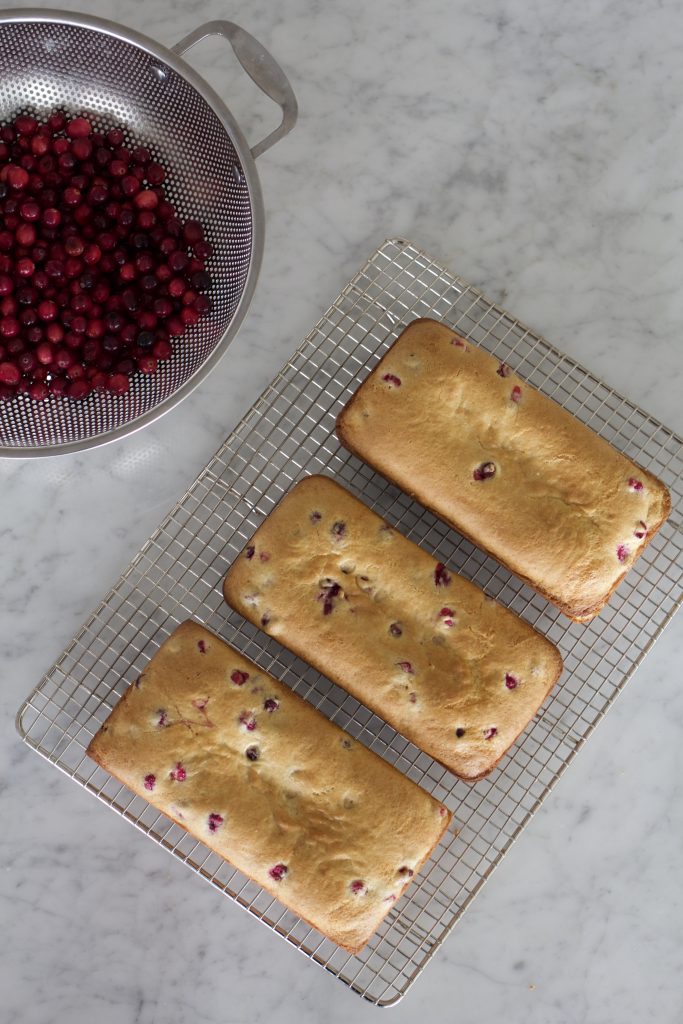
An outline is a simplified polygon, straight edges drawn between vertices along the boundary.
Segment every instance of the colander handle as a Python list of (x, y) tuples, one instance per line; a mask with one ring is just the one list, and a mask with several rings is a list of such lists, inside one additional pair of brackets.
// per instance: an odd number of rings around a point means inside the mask
[(289, 82), (281, 68), (263, 46), (250, 34), (232, 22), (221, 20), (214, 20), (198, 27), (178, 42), (171, 50), (181, 57), (193, 46), (208, 36), (217, 35), (227, 39), (243, 68), (258, 87), (280, 106), (283, 115), (280, 125), (265, 138), (250, 150), (255, 159), (289, 133), (296, 123), (298, 111), (297, 101)]

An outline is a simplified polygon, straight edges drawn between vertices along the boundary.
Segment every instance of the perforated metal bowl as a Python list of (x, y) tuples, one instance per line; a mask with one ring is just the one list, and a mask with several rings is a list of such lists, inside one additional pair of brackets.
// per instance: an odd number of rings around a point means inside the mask
[[(254, 159), (291, 130), (297, 117), (296, 100), (285, 75), (265, 49), (248, 33), (228, 21), (214, 21), (197, 28), (170, 50), (137, 33), (111, 22), (70, 12), (30, 10), (0, 12), (0, 122), (23, 111), (46, 115), (56, 108), (87, 114), (99, 130), (123, 125), (132, 136), (143, 141), (168, 170), (167, 190), (181, 217), (200, 219), (215, 250), (210, 265), (213, 280), (211, 313), (179, 338), (175, 354), (152, 375), (135, 374), (125, 397), (96, 392), (81, 402), (52, 396), (42, 403), (22, 395), (0, 402), (0, 456), (43, 456), (79, 451), (117, 439), (152, 422), (183, 399), (216, 365), (234, 336), (250, 303), (261, 263), (264, 235), (263, 203)], [(246, 73), (282, 108), (282, 122), (276, 130), (251, 150), (223, 101), (181, 57), (197, 42), (209, 35), (220, 35), (229, 42)]]

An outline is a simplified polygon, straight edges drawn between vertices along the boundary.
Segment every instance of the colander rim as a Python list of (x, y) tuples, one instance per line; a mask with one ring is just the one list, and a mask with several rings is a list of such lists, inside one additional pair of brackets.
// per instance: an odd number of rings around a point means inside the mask
[(109, 444), (135, 433), (164, 416), (192, 393), (211, 372), (223, 357), (242, 323), (253, 297), (262, 262), (265, 236), (265, 218), (262, 193), (255, 163), (248, 142), (226, 104), (204, 78), (176, 52), (144, 34), (114, 21), (83, 13), (45, 8), (17, 8), (0, 11), (0, 25), (30, 23), (54, 23), (97, 31), (138, 47), (168, 66), (190, 84), (208, 105), (226, 130), (240, 161), (249, 195), (252, 217), (252, 236), (249, 266), (243, 289), (230, 321), (213, 350), (188, 379), (171, 395), (156, 406), (125, 424), (82, 440), (53, 445), (18, 447), (0, 444), (0, 458), (26, 459), (51, 457), (74, 454)]

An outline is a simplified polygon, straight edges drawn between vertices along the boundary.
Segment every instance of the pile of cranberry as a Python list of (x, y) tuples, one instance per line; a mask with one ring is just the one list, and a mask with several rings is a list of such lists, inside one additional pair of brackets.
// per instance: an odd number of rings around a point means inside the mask
[(10, 400), (22, 392), (38, 402), (54, 395), (82, 401), (96, 389), (125, 395), (133, 373), (151, 374), (173, 353), (173, 341), (209, 311), (211, 278), (205, 266), (213, 251), (198, 220), (182, 220), (164, 190), (166, 171), (145, 146), (126, 147), (124, 133), (117, 127), (105, 133), (94, 131), (89, 119), (54, 112), (44, 123), (24, 114), (0, 128), (0, 399)]

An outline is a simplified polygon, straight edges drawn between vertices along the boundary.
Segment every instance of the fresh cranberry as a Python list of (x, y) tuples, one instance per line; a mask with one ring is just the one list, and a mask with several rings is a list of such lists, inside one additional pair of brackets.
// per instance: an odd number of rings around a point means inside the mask
[(21, 379), (21, 373), (17, 366), (9, 362), (0, 363), (0, 381), (4, 384), (13, 386), (18, 384)]
[(152, 791), (155, 787), (156, 779), (155, 775), (150, 773), (144, 777), (144, 786), (148, 791)]
[(235, 669), (231, 674), (230, 678), (232, 682), (236, 685), (241, 686), (249, 679), (249, 674), (250, 673)]
[(387, 373), (382, 376), (382, 380), (386, 382), (391, 386), (397, 388), (401, 386), (401, 379), (397, 376), (391, 373)]
[(286, 865), (282, 863), (278, 863), (269, 869), (269, 876), (274, 880), (280, 882), (286, 876), (288, 869)]
[(494, 462), (485, 462), (476, 468), (473, 473), (473, 478), (478, 481), (492, 478), (496, 472), (496, 468)]
[(79, 117), (70, 121), (66, 126), (66, 132), (69, 137), (73, 139), (86, 137), (91, 134), (92, 128), (91, 123), (85, 118)]
[(440, 562), (436, 564), (434, 572), (434, 579), (436, 587), (449, 585), (451, 581), (451, 576), (443, 563)]

